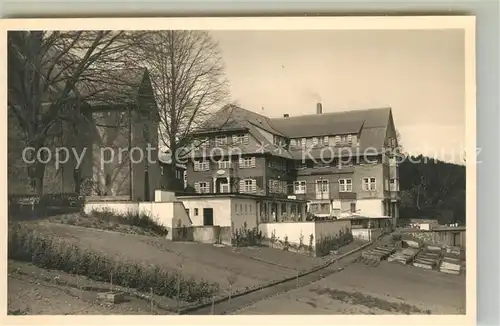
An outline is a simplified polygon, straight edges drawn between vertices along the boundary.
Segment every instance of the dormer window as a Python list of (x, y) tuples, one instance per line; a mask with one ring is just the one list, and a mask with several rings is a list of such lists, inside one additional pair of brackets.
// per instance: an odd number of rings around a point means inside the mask
[(353, 144), (353, 135), (349, 134), (347, 135), (339, 135), (335, 136), (335, 142), (336, 146), (352, 146)]
[(215, 140), (216, 145), (220, 146), (227, 145), (227, 136), (217, 136), (216, 135)]

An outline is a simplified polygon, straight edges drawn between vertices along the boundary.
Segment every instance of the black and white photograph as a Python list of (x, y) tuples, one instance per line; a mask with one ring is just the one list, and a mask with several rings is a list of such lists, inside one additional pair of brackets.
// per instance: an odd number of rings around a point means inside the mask
[(6, 170), (7, 306), (7, 315), (443, 315), (475, 315), (475, 165), (480, 164), (475, 141), (474, 19), (470, 17), (414, 17), (392, 23), (390, 18), (372, 17), (363, 25), (363, 17), (318, 19), (308, 17), (291, 20), (262, 18), (223, 18), (195, 24), (196, 19), (178, 19), (174, 25), (167, 19), (80, 19), (78, 24), (54, 19), (32, 22), (16, 20), (4, 25), (6, 73)]

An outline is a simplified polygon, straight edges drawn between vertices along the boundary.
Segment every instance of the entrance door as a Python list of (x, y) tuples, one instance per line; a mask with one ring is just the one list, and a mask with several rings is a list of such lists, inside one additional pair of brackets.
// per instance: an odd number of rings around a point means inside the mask
[(224, 178), (217, 178), (216, 181), (216, 192), (219, 193), (229, 193), (230, 191), (229, 183), (228, 182), (227, 178), (223, 177)]
[(213, 226), (213, 208), (204, 208), (203, 211), (203, 222), (204, 226)]

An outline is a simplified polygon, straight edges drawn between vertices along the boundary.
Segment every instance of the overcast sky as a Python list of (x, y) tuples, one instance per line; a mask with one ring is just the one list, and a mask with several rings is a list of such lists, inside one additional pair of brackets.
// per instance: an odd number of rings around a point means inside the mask
[(232, 100), (236, 101), (243, 107), (273, 117), (281, 116), (285, 113), (295, 115), (315, 113), (316, 100), (322, 100), (324, 112), (330, 112), (388, 106), (392, 107), (396, 127), (401, 134), (403, 145), (406, 151), (434, 156), (447, 161), (461, 162), (465, 138), (465, 107), (464, 94), (465, 86), (464, 35), (462, 30), (422, 31), (216, 31), (210, 32), (221, 48), (231, 89)]

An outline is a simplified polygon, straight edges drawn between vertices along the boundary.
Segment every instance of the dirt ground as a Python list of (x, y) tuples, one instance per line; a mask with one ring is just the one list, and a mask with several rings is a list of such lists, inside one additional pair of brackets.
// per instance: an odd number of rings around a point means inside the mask
[(464, 275), (457, 276), (393, 263), (383, 262), (376, 267), (370, 267), (360, 263), (351, 264), (342, 271), (313, 284), (260, 302), (240, 310), (235, 314), (461, 314), (465, 313), (465, 299), (466, 295)]
[(168, 309), (175, 312), (176, 302), (170, 299), (154, 297), (154, 302), (127, 295), (125, 302), (115, 305), (110, 305), (97, 300), (97, 291), (90, 290), (89, 287), (96, 288), (109, 289), (109, 285), (60, 272), (45, 270), (27, 263), (9, 261), (8, 266), (8, 314), (17, 315), (89, 315), (132, 314), (136, 315), (169, 314)]
[[(308, 270), (324, 262), (332, 257), (317, 258), (265, 247), (245, 248), (216, 247), (212, 245), (187, 242), (173, 242), (162, 238), (114, 232), (55, 223), (39, 222), (37, 226), (38, 231), (53, 235), (83, 247), (125, 260), (139, 261), (145, 264), (158, 264), (165, 268), (177, 269), (181, 264), (183, 274), (188, 277), (219, 283), (222, 290), (226, 290), (228, 275), (236, 275), (236, 281), (233, 286), (233, 290), (238, 291), (272, 281), (296, 275), (296, 270)], [(359, 243), (353, 243), (343, 250), (351, 249), (359, 245)]]

